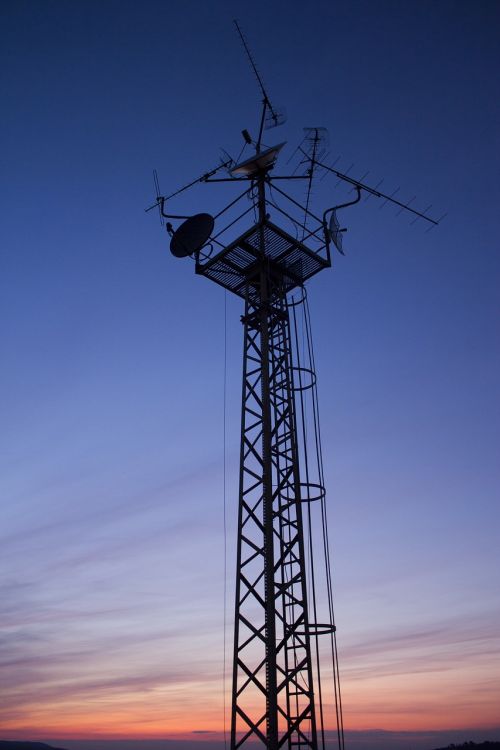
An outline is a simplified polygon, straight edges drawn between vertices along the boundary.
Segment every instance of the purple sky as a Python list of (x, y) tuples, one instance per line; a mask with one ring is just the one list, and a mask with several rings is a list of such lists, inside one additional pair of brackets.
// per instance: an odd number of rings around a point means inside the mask
[[(151, 170), (158, 169), (163, 192), (170, 192), (217, 164), (220, 147), (237, 154), (243, 127), (255, 131), (259, 95), (231, 21), (240, 18), (275, 105), (287, 107), (288, 123), (267, 136), (269, 143), (289, 141), (281, 158), (284, 165), (307, 125), (329, 127), (331, 160), (340, 155), (337, 166), (384, 187), (448, 217), (432, 232), (372, 200), (346, 212), (345, 256), (308, 285), (315, 339), (335, 579), (335, 596), (346, 724), (351, 730), (472, 730), (476, 740), (499, 724), (500, 554), (499, 461), (498, 49), (499, 5), (493, 2), (291, 2), (285, 3), (39, 2), (5, 1), (1, 9), (2, 148), (0, 454), (0, 737), (168, 736), (222, 727), (223, 613), (223, 409), (224, 291), (193, 274), (191, 264), (174, 259), (156, 216), (142, 212), (154, 197)], [(228, 607), (232, 607), (241, 368), (241, 303), (227, 298)], [(217, 211), (227, 193), (204, 185), (176, 203), (180, 212)], [(333, 178), (319, 182), (312, 199), (323, 210), (341, 195)]]

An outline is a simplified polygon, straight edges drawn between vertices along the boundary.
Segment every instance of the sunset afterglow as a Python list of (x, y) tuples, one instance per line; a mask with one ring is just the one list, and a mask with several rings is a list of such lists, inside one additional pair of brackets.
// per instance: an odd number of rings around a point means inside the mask
[[(244, 129), (259, 129), (259, 89), (231, 23), (237, 14), (272, 95), (289, 116), (285, 125), (265, 131), (265, 147), (285, 142), (276, 169), (285, 168), (307, 126), (325, 126), (331, 134), (327, 161), (367, 181), (448, 216), (432, 232), (373, 197), (343, 211), (345, 258), (335, 251), (332, 268), (307, 282), (316, 356), (344, 720), (354, 750), (383, 750), (372, 742), (376, 732), (416, 733), (409, 750), (431, 750), (459, 740), (500, 739), (499, 433), (498, 252), (498, 41), (499, 3), (358, 0), (348, 3), (243, 3), (83, 2), (21, 0), (2, 4), (3, 157), (0, 396), (0, 739), (46, 740), (165, 739), (222, 743), (230, 721), (242, 352), (241, 301), (195, 273), (191, 258), (173, 258), (156, 211), (144, 212), (155, 200), (152, 170), (157, 168), (163, 192), (169, 195), (217, 164), (222, 149), (237, 158)], [(227, 185), (198, 184), (171, 200), (174, 214), (217, 213), (231, 194)], [(318, 214), (335, 203), (341, 191), (330, 174), (316, 182), (310, 204)]]

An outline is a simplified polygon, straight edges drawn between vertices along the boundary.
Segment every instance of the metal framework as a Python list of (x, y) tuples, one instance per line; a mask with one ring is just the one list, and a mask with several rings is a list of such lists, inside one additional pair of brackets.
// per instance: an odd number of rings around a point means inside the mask
[[(344, 750), (344, 741), (323, 477), (313, 354), (309, 347), (309, 367), (300, 367), (295, 306), (291, 309), (290, 293), (299, 288), (305, 301), (304, 282), (331, 264), (330, 244), (342, 253), (342, 231), (335, 211), (359, 203), (362, 193), (384, 199), (435, 227), (439, 222), (419, 211), (353, 178), (324, 163), (323, 128), (306, 128), (306, 136), (297, 150), (307, 171), (286, 176), (270, 174), (283, 143), (262, 151), (263, 131), (269, 114), (273, 125), (280, 124), (280, 115), (271, 104), (240, 29), (236, 24), (263, 95), (259, 132), (256, 142), (243, 130), (244, 143), (256, 147), (253, 156), (237, 165), (230, 159), (167, 197), (161, 196), (155, 172), (156, 202), (146, 210), (158, 208), (162, 219), (187, 219), (175, 232), (167, 221), (173, 255), (195, 258), (195, 271), (245, 300), (242, 408), (231, 727), (231, 750), (236, 750), (250, 741), (252, 748), (326, 750), (327, 732), (334, 728), (325, 714), (324, 685), (322, 681), (320, 636), (330, 636), (333, 697), (339, 750)], [(198, 183), (221, 183), (245, 184), (245, 189), (214, 217), (204, 213), (189, 217), (165, 213), (165, 202)], [(356, 198), (327, 209), (320, 219), (309, 208), (313, 178), (317, 171), (333, 174), (356, 194)], [(316, 589), (311, 504), (319, 500), (326, 593), (322, 603)], [(304, 393), (311, 388), (317, 477), (312, 475), (308, 456)], [(305, 180), (307, 196), (304, 206), (278, 186), (277, 181)], [(254, 223), (234, 239), (235, 227), (253, 211)], [(270, 211), (282, 217), (286, 230), (270, 220)], [(214, 225), (224, 214), (227, 225), (213, 234)], [(245, 197), (251, 204), (236, 216), (229, 212), (239, 210)], [(215, 176), (222, 168), (229, 169), (230, 177)], [(230, 230), (228, 242), (220, 239)]]
[[(291, 357), (289, 316), (284, 296), (278, 295), (274, 303), (268, 303), (271, 280), (267, 263), (263, 260), (260, 271), (260, 301), (247, 297), (244, 320), (244, 360), (235, 620), (231, 738), (231, 748), (237, 748), (250, 739), (258, 739), (267, 747), (317, 747), (310, 643), (309, 638), (304, 544)], [(238, 718), (245, 729), (237, 736)]]
[(294, 370), (287, 294), (311, 276), (330, 265), (329, 253), (314, 251), (268, 220), (266, 196), (267, 168), (258, 171), (254, 178), (258, 222), (214, 256), (197, 262), (196, 271), (245, 299), (242, 411), (237, 554), (231, 726), (231, 749), (235, 750), (250, 741), (272, 750), (283, 747), (317, 749), (318, 745), (307, 589), (302, 503), (308, 501), (309, 491), (303, 501), (295, 408)]

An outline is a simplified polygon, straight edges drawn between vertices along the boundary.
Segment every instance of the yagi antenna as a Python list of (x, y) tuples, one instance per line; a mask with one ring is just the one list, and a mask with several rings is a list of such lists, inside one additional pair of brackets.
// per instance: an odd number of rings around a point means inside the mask
[[(440, 220), (433, 219), (424, 212), (417, 211), (408, 204), (412, 202), (413, 198), (409, 202), (405, 203), (394, 198), (400, 189), (399, 187), (390, 195), (385, 194), (365, 184), (360, 180), (355, 179), (321, 162), (316, 161), (316, 164), (339, 178), (339, 181), (343, 181), (348, 183), (355, 189), (363, 190), (366, 194), (385, 199), (379, 208), (382, 208), (389, 202), (399, 207), (403, 211), (407, 211), (413, 214), (418, 218), (423, 219), (433, 225), (438, 225)], [(303, 154), (309, 156), (302, 148)]]
[(263, 108), (259, 131), (259, 135), (256, 146), (256, 151), (260, 150), (262, 135), (264, 127), (268, 128), (275, 127), (284, 123), (286, 119), (285, 113), (274, 108), (270, 100), (252, 54), (241, 29), (237, 21), (233, 21), (257, 81), (262, 94)]
[(306, 233), (306, 224), (314, 176), (314, 169), (320, 158), (324, 158), (327, 154), (329, 137), (327, 129), (323, 127), (308, 127), (304, 129), (305, 135), (304, 139), (306, 143), (307, 153), (307, 160), (309, 164), (306, 174), (308, 178), (307, 191), (305, 206), (303, 232)]
[[(165, 202), (189, 189), (198, 183), (206, 182), (221, 169), (229, 169), (234, 163), (231, 157), (225, 152), (224, 153), (225, 160), (221, 158), (221, 164), (192, 181), (165, 197), (160, 194), (160, 190), (158, 178), (156, 170), (153, 171), (156, 195), (156, 199), (155, 203), (145, 209), (144, 209), (146, 213), (158, 207), (160, 211), (160, 217), (172, 218), (172, 216), (164, 213), (164, 206)], [(173, 217), (176, 218), (188, 218), (186, 217)]]

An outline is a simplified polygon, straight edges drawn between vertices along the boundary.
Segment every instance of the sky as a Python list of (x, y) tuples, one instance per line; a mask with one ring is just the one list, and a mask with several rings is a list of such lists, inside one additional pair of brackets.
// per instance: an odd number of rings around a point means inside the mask
[[(499, 4), (485, 1), (269, 2), (81, 2), (5, 0), (0, 7), (2, 117), (0, 122), (2, 195), (0, 301), (0, 738), (52, 740), (76, 750), (88, 750), (83, 740), (131, 740), (130, 750), (151, 747), (144, 740), (172, 740), (166, 747), (220, 746), (224, 724), (224, 653), (228, 673), (233, 598), (242, 347), (241, 302), (194, 273), (191, 263), (173, 258), (157, 215), (142, 210), (154, 201), (152, 170), (157, 168), (162, 190), (168, 194), (217, 165), (222, 149), (238, 154), (242, 129), (256, 130), (260, 95), (231, 20), (240, 20), (274, 105), (287, 110), (287, 124), (266, 134), (269, 144), (285, 141), (283, 167), (308, 126), (327, 126), (337, 167), (384, 189), (446, 218), (432, 231), (372, 199), (344, 212), (346, 256), (308, 283), (318, 376), (345, 724), (351, 748), (434, 748), (454, 741), (500, 738), (499, 428), (498, 239)], [(178, 213), (217, 212), (227, 193), (205, 184), (177, 199)], [(318, 181), (312, 196), (319, 213), (340, 195), (333, 177)], [(226, 406), (226, 473), (224, 469), (224, 402)], [(228, 534), (224, 536), (224, 483)]]

